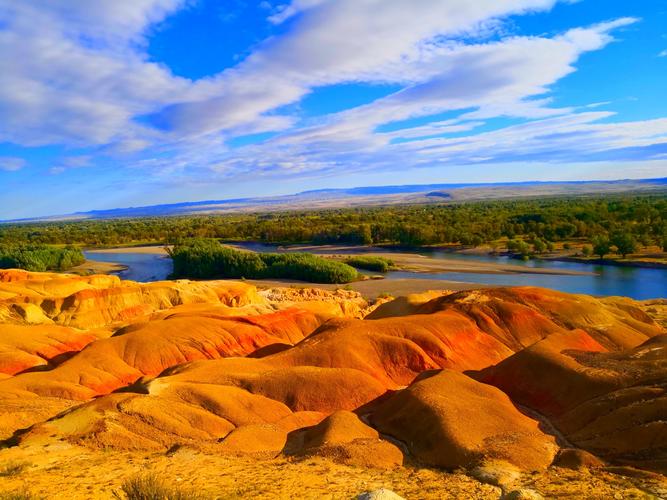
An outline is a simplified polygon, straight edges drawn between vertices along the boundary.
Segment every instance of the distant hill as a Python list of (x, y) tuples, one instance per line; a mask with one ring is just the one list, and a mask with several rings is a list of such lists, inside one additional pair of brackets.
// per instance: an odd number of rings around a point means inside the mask
[(515, 197), (523, 197), (641, 192), (642, 193), (667, 191), (667, 178), (654, 179), (599, 181), (540, 182), (474, 183), (373, 186), (338, 189), (325, 189), (304, 191), (296, 194), (270, 197), (255, 197), (187, 202), (91, 211), (1, 222), (24, 222), (56, 220), (73, 220), (163, 216), (299, 209), (309, 209), (408, 203), (440, 203), (457, 201), (503, 199)]

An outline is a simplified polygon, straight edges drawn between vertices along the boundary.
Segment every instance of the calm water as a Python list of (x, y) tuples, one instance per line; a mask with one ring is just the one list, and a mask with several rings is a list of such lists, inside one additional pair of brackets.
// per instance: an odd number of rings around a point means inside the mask
[[(594, 295), (620, 295), (640, 299), (667, 297), (667, 269), (657, 269), (605, 266), (567, 262), (533, 260), (525, 262), (505, 257), (463, 255), (441, 252), (434, 252), (427, 254), (433, 258), (455, 259), (465, 261), (472, 260), (486, 262), (506, 263), (534, 268), (558, 269), (572, 271), (592, 272), (596, 274), (581, 276), (529, 274), (489, 274), (448, 272), (444, 273), (419, 273), (398, 271), (386, 273), (386, 279), (412, 278), (431, 279), (486, 284), (517, 286), (527, 285), (545, 287), (572, 293), (582, 293)], [(118, 274), (122, 278), (143, 282), (166, 279), (172, 271), (172, 264), (170, 259), (160, 255), (143, 254), (130, 252), (113, 254), (109, 253), (85, 252), (86, 257), (92, 260), (119, 263), (130, 268)], [(244, 247), (257, 251), (276, 251), (276, 247), (259, 244), (245, 244)]]
[(532, 268), (541, 268), (557, 270), (585, 272), (596, 274), (580, 276), (536, 274), (509, 274), (429, 273), (394, 272), (388, 273), (390, 278), (414, 278), (437, 279), (465, 282), (515, 286), (539, 286), (571, 293), (583, 293), (593, 295), (618, 295), (631, 297), (636, 299), (667, 298), (667, 269), (658, 269), (595, 265), (582, 263), (539, 260), (522, 261), (504, 256), (477, 256), (456, 254), (441, 252), (427, 254), (435, 258), (443, 258), (512, 264)]
[(83, 253), (87, 259), (104, 262), (116, 263), (124, 265), (129, 268), (116, 274), (123, 279), (141, 282), (157, 281), (166, 279), (173, 269), (172, 263), (171, 259), (162, 255), (135, 253), (105, 253), (91, 251)]

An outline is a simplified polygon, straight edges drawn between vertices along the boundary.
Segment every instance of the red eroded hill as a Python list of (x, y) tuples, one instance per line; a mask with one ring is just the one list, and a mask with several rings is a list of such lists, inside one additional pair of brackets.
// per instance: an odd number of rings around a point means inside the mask
[[(434, 292), (382, 304), (364, 319), (368, 304), (354, 292), (283, 289), (259, 291), (246, 283), (175, 281), (144, 285), (108, 277), (76, 277), (11, 271), (0, 275), (0, 373), (0, 435), (19, 445), (59, 439), (91, 447), (167, 450), (182, 444), (217, 453), (300, 457), (316, 455), (366, 467), (396, 467), (405, 461), (445, 468), (472, 467), (487, 461), (504, 461), (526, 471), (548, 468), (561, 444), (585, 449), (604, 460), (662, 470), (664, 443), (664, 328), (652, 320), (641, 303), (619, 298), (601, 299), (528, 287), (484, 289), (453, 293)], [(18, 373), (38, 367), (44, 371)]]
[(2, 324), (0, 328), (0, 373), (12, 375), (38, 367), (42, 369), (55, 364), (68, 355), (78, 352), (91, 342), (97, 339), (102, 332), (90, 332), (52, 325), (43, 325), (36, 327)]
[(201, 314), (190, 317), (181, 315), (134, 325), (120, 330), (113, 337), (93, 342), (75, 356), (48, 372), (29, 373), (0, 382), (0, 392), (27, 392), (39, 395), (76, 400), (84, 400), (108, 393), (131, 384), (143, 377), (154, 377), (170, 367), (196, 360), (234, 356), (245, 356), (264, 346), (279, 343), (291, 343), (301, 339), (319, 326), (319, 320), (313, 313), (295, 309), (277, 312), (256, 317), (232, 317)]
[(516, 402), (542, 413), (573, 445), (587, 450), (604, 459), (667, 472), (667, 335), (657, 336), (631, 350), (612, 352), (591, 348), (591, 338), (581, 331), (577, 338), (552, 336), (518, 353), (498, 364), (474, 375), (479, 381), (493, 385), (504, 391)]
[(127, 322), (144, 315), (182, 304), (206, 303), (213, 304), (218, 303), (235, 307), (264, 302), (253, 285), (226, 281), (194, 282), (188, 280), (166, 281), (141, 284), (129, 281), (121, 281), (118, 277), (101, 275), (79, 276), (48, 273), (30, 273), (18, 270), (0, 270), (0, 320), (4, 323), (31, 324), (45, 324), (52, 323), (84, 329), (101, 327), (109, 324)]

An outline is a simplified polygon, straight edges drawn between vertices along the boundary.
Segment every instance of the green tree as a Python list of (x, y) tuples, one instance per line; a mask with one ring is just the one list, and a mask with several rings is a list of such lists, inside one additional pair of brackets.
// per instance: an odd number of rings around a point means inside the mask
[(593, 247), (593, 253), (603, 259), (605, 255), (607, 255), (610, 251), (611, 246), (609, 238), (605, 236), (595, 236), (592, 241)]
[(637, 242), (633, 236), (633, 235), (627, 232), (618, 232), (613, 234), (610, 241), (613, 245), (617, 247), (619, 253), (621, 254), (624, 259), (627, 255), (635, 252), (637, 248)]
[(547, 248), (547, 246), (545, 242), (541, 239), (540, 238), (536, 238), (533, 243), (534, 252), (540, 254), (538, 253), (543, 253)]

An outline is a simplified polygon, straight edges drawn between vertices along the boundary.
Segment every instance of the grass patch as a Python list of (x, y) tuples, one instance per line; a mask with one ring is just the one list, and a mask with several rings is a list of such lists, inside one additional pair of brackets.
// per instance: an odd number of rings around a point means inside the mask
[(118, 499), (137, 500), (203, 500), (207, 498), (191, 489), (184, 488), (171, 485), (154, 473), (147, 473), (134, 476), (124, 481), (121, 487), (122, 493), (114, 492), (114, 497)]
[(354, 256), (356, 257), (351, 257), (345, 260), (345, 263), (353, 267), (360, 269), (385, 273), (392, 269), (395, 263), (391, 260), (383, 257), (371, 256)]
[(31, 493), (26, 489), (21, 489), (23, 490), (19, 490), (11, 492), (0, 492), (0, 500), (41, 500), (41, 497), (36, 496)]
[(255, 253), (226, 247), (214, 240), (194, 239), (174, 246), (169, 252), (173, 262), (174, 269), (173, 276), (203, 279), (221, 278), (278, 279), (292, 279), (317, 283), (348, 283), (359, 278), (357, 271), (347, 264), (305, 253)]
[(19, 474), (28, 468), (30, 464), (24, 461), (11, 461), (1, 464), (0, 465), (0, 477), (8, 477), (15, 476)]

